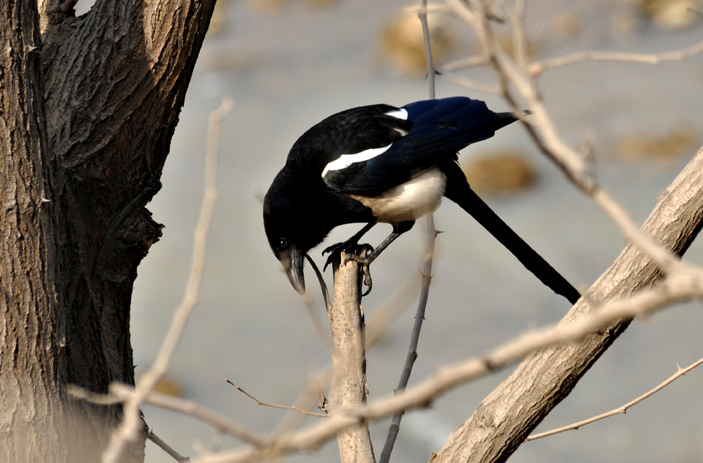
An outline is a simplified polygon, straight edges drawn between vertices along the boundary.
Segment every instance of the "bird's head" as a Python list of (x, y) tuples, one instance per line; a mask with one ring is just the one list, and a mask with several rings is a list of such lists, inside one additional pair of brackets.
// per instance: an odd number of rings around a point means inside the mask
[(297, 226), (297, 219), (284, 208), (277, 207), (275, 198), (271, 198), (267, 194), (264, 204), (264, 226), (269, 244), (275, 256), (281, 263), (293, 287), (302, 295), (305, 291), (305, 285), (303, 268), (305, 255), (309, 248), (303, 248), (299, 243)]
[(320, 243), (329, 231), (324, 224), (321, 214), (317, 207), (315, 197), (319, 200), (320, 192), (309, 191), (295, 183), (290, 184), (290, 179), (285, 170), (277, 176), (265, 196), (263, 212), (264, 226), (269, 244), (275, 256), (281, 263), (293, 287), (302, 295), (305, 291), (305, 283), (303, 270), (305, 257), (308, 251)]

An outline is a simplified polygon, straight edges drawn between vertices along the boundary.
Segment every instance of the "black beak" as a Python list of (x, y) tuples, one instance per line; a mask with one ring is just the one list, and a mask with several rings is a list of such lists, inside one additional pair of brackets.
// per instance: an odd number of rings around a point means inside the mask
[(303, 269), (304, 259), (304, 254), (294, 246), (292, 246), (279, 254), (279, 258), (293, 287), (301, 294), (305, 294), (305, 285)]

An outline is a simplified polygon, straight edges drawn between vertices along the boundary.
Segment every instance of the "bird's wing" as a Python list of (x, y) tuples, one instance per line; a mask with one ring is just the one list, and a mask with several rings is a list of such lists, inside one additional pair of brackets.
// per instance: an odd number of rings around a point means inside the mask
[(373, 147), (350, 153), (339, 153), (325, 165), (322, 176), (327, 186), (337, 192), (372, 196), (403, 183), (435, 166), (442, 161), (454, 157), (458, 151), (470, 144), (493, 136), (496, 130), (516, 120), (511, 113), (494, 113), (487, 108), (484, 102), (463, 97), (455, 97), (436, 100), (427, 100), (409, 104), (399, 109), (391, 108), (382, 113), (370, 115), (371, 121), (375, 119), (386, 126), (393, 125), (393, 120), (397, 121), (394, 128), (395, 139), (376, 140)]

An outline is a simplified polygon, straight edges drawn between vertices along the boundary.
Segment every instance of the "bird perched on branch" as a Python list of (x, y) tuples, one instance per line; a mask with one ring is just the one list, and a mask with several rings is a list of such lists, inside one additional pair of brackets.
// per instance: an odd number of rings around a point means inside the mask
[(460, 96), (412, 103), (399, 108), (383, 104), (353, 108), (328, 117), (304, 133), (292, 146), (285, 165), (275, 178), (265, 197), (264, 206), (264, 224), (270, 247), (282, 264), (293, 287), (302, 294), (305, 290), (303, 267), (305, 254), (321, 242), (334, 227), (350, 223), (367, 223), (362, 229), (348, 240), (327, 250), (340, 251), (354, 244), (378, 222), (390, 223), (394, 230), (378, 247), (365, 257), (353, 257), (367, 267), (396, 238), (411, 229), (417, 218), (437, 210), (443, 196), (453, 201), (472, 216), (518, 258), (520, 262), (547, 286), (573, 303), (580, 297), (578, 291), (525, 242), (486, 205), (470, 187), (457, 161), (457, 152), (470, 144), (492, 137), (495, 131), (519, 119), (512, 113), (494, 113), (481, 101)]

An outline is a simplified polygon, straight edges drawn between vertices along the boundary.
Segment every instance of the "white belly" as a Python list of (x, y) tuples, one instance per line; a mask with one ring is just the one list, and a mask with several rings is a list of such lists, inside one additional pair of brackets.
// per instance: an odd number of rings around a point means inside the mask
[(393, 188), (376, 197), (351, 196), (366, 206), (372, 209), (374, 216), (381, 222), (396, 224), (407, 221), (414, 221), (422, 216), (435, 211), (439, 206), (445, 190), (446, 182), (446, 176), (439, 168), (433, 169), (417, 177), (406, 183)]

